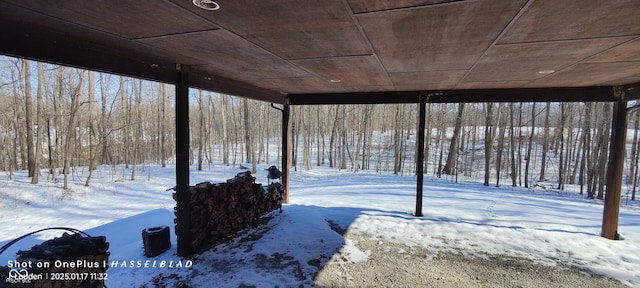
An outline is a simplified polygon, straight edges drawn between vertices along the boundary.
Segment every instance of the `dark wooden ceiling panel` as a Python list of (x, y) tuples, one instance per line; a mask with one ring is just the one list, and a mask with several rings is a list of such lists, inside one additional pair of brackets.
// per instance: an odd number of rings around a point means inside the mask
[(427, 6), (420, 8), (356, 15), (362, 26), (376, 53), (389, 72), (404, 72), (469, 69), (493, 42), (521, 8), (525, 2), (524, 0), (514, 1), (473, 1), (457, 2), (447, 5)]
[(546, 77), (545, 71), (559, 71), (582, 60), (630, 39), (629, 37), (617, 37), (613, 38), (579, 40), (500, 45), (494, 46), (484, 55), (463, 81), (468, 82), (501, 81), (512, 81), (533, 80)]
[(199, 64), (208, 64), (202, 69), (225, 74), (235, 79), (252, 79), (298, 77), (309, 76), (307, 72), (268, 52), (236, 35), (224, 30), (205, 31), (137, 40), (151, 46), (160, 47), (172, 53), (201, 60)]
[(417, 90), (442, 89), (453, 89), (461, 78), (466, 74), (467, 70), (455, 70), (451, 71), (439, 71), (417, 72), (405, 72), (401, 73), (395, 72), (389, 74), (393, 83), (395, 88), (402, 91)]
[(392, 85), (391, 81), (383, 68), (374, 56), (352, 56), (348, 57), (340, 57), (294, 60), (292, 62), (324, 79), (328, 83), (332, 83), (335, 87), (348, 86), (377, 86)]
[(610, 62), (633, 61), (640, 61), (640, 38), (636, 39), (608, 50), (586, 60), (586, 62)]
[(69, 0), (59, 1), (37, 0), (8, 0), (17, 5), (37, 9), (38, 12), (98, 30), (106, 32), (129, 39), (148, 37), (211, 29), (217, 28), (214, 24), (194, 14), (179, 8), (175, 5), (166, 1), (155, 1), (151, 2), (145, 1), (116, 0), (104, 1)]
[[(26, 58), (170, 83), (178, 81), (177, 66), (190, 73), (193, 87), (269, 101), (284, 103), (286, 94), (330, 97), (329, 100), (306, 98), (305, 103), (331, 103), (347, 96), (346, 103), (376, 103), (412, 102), (427, 91), (443, 94), (439, 101), (511, 100), (539, 93), (574, 93), (570, 100), (589, 99), (581, 96), (584, 91), (562, 87), (614, 85), (637, 83), (640, 78), (640, 16), (640, 0), (601, 1), (597, 0), (400, 0), (394, 1), (372, 0), (307, 0), (239, 1), (217, 0), (221, 9), (208, 12), (194, 6), (190, 0), (127, 1), (123, 0), (91, 1), (0, 0), (0, 54)], [(588, 87), (591, 97), (603, 91)], [(537, 72), (545, 70), (556, 70), (547, 76)], [(520, 87), (541, 87), (545, 89), (522, 90)], [(511, 98), (512, 92), (527, 92)], [(552, 99), (543, 95), (538, 100)], [(373, 91), (377, 97), (368, 99)]]
[(385, 0), (348, 0), (350, 6), (354, 13), (359, 13), (377, 11), (394, 9), (408, 7), (413, 7), (427, 5), (460, 1), (461, 0), (397, 0), (393, 1)]
[(297, 0), (293, 1), (287, 0), (256, 1), (252, 0), (236, 1), (218, 1), (221, 7), (218, 11), (207, 11), (194, 7), (190, 1), (182, 1), (172, 0), (177, 4), (189, 9), (273, 53), (285, 59), (293, 59), (372, 54), (372, 52), (353, 19), (348, 6), (341, 0)]
[(57, 64), (134, 77), (161, 82), (174, 82), (176, 78), (176, 66), (172, 59), (162, 51), (157, 50), (138, 43), (123, 43), (119, 37), (38, 13), (34, 13), (30, 10), (0, 1), (0, 48), (1, 54), (48, 62)]
[(608, 63), (592, 63), (578, 64), (567, 70), (551, 74), (544, 78), (531, 83), (528, 87), (556, 87), (560, 85), (573, 87), (592, 86), (608, 84), (609, 85), (623, 85), (633, 83), (633, 75), (640, 75), (640, 62), (610, 62)]
[(636, 35), (640, 34), (640, 0), (617, 0), (613, 1), (591, 0), (536, 0), (500, 40), (500, 43), (512, 43), (589, 38)]

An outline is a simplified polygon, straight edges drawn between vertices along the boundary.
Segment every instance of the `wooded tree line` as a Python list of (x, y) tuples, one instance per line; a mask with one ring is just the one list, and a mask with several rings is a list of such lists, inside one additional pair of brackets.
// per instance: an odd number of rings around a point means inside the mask
[[(77, 169), (86, 169), (82, 181), (90, 185), (91, 173), (99, 165), (111, 165), (124, 178), (134, 179), (151, 164), (166, 165), (174, 160), (175, 127), (174, 106), (175, 88), (170, 85), (5, 57), (1, 59), (0, 117), (0, 168), (11, 177), (14, 170), (27, 170), (35, 185), (43, 174), (48, 181), (61, 181), (65, 189)], [(481, 103), (427, 104), (425, 159), (425, 173), (456, 180), (460, 177), (484, 178), (484, 185), (542, 186), (563, 189), (567, 185), (579, 185), (580, 192), (591, 198), (603, 198), (613, 103), (590, 103)], [(293, 169), (327, 165), (337, 169), (386, 171), (401, 174), (415, 174), (417, 104), (349, 105), (293, 106), (291, 115), (293, 148), (291, 157)], [(281, 112), (268, 103), (192, 89), (190, 93), (190, 123), (192, 163), (199, 169), (214, 164), (250, 164), (255, 171), (257, 164), (279, 164), (281, 157)], [(634, 111), (630, 113), (625, 175), (626, 184), (634, 199), (639, 176), (637, 171), (640, 115)]]

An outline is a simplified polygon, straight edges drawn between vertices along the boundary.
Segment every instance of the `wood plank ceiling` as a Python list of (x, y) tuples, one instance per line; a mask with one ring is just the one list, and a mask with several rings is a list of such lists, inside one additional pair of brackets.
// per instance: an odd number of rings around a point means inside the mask
[(287, 94), (312, 103), (334, 95), (365, 95), (369, 92), (382, 92), (392, 103), (398, 91), (456, 91), (460, 93), (485, 89), (507, 89), (515, 100), (530, 100), (516, 94), (529, 88), (555, 88), (630, 85), (636, 87), (640, 77), (640, 0), (603, 1), (597, 0), (478, 0), (456, 1), (421, 0), (324, 0), (216, 1), (221, 7), (215, 11), (204, 10), (193, 5), (192, 0), (148, 1), (111, 0), (96, 1), (0, 0), (0, 54), (16, 56), (173, 83), (176, 64), (184, 64), (191, 72), (193, 86), (223, 93), (282, 103)]

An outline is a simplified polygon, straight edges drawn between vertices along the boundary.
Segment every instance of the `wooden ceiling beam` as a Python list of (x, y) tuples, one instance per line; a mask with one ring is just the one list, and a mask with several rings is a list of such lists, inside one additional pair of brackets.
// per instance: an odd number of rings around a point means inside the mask
[(464, 102), (468, 103), (475, 102), (597, 102), (616, 101), (617, 99), (614, 95), (613, 87), (608, 86), (596, 86), (592, 87), (571, 87), (549, 88), (518, 88), (496, 89), (482, 89), (460, 90), (436, 91), (429, 91), (428, 103), (457, 103)]
[(284, 104), (285, 102), (286, 95), (270, 90), (254, 86), (243, 82), (220, 76), (197, 70), (197, 67), (194, 68), (190, 67), (190, 87), (234, 96), (238, 96), (251, 99), (256, 100), (280, 104)]
[(636, 100), (640, 99), (640, 82), (632, 84), (626, 85), (623, 86), (624, 95), (622, 100), (626, 101)]
[(401, 91), (397, 92), (356, 92), (334, 93), (306, 94), (289, 94), (290, 105), (320, 105), (343, 104), (382, 104), (405, 103), (418, 103), (419, 99), (420, 91)]
[(427, 103), (458, 103), (463, 102), (467, 103), (490, 102), (593, 102), (614, 101), (618, 99), (614, 96), (613, 88), (609, 86), (597, 86), (593, 87), (540, 88), (519, 88), (451, 90), (413, 91), (391, 92), (368, 92), (313, 94), (290, 94), (290, 105), (315, 105), (338, 104), (379, 104), (402, 103), (419, 103), (419, 94), (424, 93), (427, 97)]

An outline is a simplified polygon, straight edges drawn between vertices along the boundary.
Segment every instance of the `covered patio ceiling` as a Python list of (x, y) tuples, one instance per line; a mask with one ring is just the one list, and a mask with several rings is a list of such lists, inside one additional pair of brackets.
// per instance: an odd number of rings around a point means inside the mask
[[(419, 103), (417, 147), (424, 147), (425, 105), (433, 102), (615, 101), (608, 168), (602, 236), (616, 240), (626, 128), (626, 101), (640, 97), (640, 0), (468, 0), (464, 1), (440, 0), (271, 0), (267, 1), (187, 0), (156, 0), (152, 1), (106, 0), (95, 1), (79, 0), (0, 0), (0, 54), (176, 84), (176, 127), (187, 127), (189, 123), (189, 87), (282, 104), (282, 150), (289, 151), (290, 105), (365, 103)], [(190, 255), (189, 240), (189, 129), (176, 129), (176, 225), (178, 255)], [(423, 149), (417, 149), (416, 216), (422, 216)], [(289, 152), (282, 153), (283, 182), (288, 200)], [(198, 8), (195, 3), (217, 6), (217, 11)]]
[[(419, 95), (428, 95), (431, 102), (506, 101), (608, 101), (638, 98), (640, 78), (640, 0), (601, 1), (597, 0), (469, 0), (465, 1), (411, 0), (310, 0), (234, 1), (218, 0), (219, 9), (212, 11), (196, 7), (192, 0), (133, 1), (125, 0), (95, 1), (0, 0), (0, 54), (9, 55), (175, 84), (179, 81), (176, 66), (189, 71), (189, 85), (197, 88), (277, 103), (301, 104), (418, 102)], [(612, 87), (619, 84), (623, 93), (614, 93)]]

